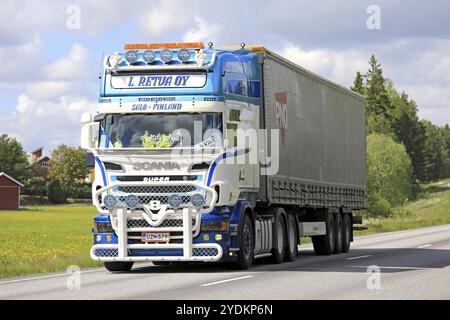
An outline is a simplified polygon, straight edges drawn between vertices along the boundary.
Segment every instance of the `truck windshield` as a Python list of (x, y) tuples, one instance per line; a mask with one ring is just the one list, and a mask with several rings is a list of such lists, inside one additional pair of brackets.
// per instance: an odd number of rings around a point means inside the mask
[(222, 113), (171, 113), (169, 114), (112, 114), (106, 115), (100, 124), (100, 148), (140, 148), (147, 149), (170, 148), (184, 148), (195, 147), (202, 148), (215, 147), (222, 147)]

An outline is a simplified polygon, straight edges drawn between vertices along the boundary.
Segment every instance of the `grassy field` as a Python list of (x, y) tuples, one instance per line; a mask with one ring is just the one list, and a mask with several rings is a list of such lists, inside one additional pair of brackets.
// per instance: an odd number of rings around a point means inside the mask
[[(93, 223), (92, 217), (97, 213), (94, 206), (69, 204), (70, 205), (24, 206), (21, 211), (0, 211), (0, 278), (64, 270), (71, 265), (77, 265), (81, 267), (92, 267), (102, 265), (90, 259), (89, 252), (92, 242), (91, 230)], [(356, 231), (355, 235), (362, 235), (430, 226), (450, 223), (450, 189), (442, 187), (449, 182), (445, 181), (424, 186), (418, 200), (407, 204), (399, 209), (396, 217), (385, 219), (365, 219), (364, 223), (369, 229), (364, 231)], [(307, 237), (305, 242), (309, 242)]]
[(385, 232), (396, 231), (423, 227), (446, 224), (450, 224), (450, 189), (444, 186), (449, 184), (450, 180), (446, 180), (423, 186), (417, 200), (411, 202), (400, 208), (397, 208), (395, 217), (382, 219), (364, 219), (364, 224), (369, 229), (362, 231), (356, 231), (354, 235), (364, 235)]
[(93, 223), (93, 217), (96, 212), (94, 206), (80, 205), (64, 205), (54, 206), (24, 206), (21, 211), (0, 211), (0, 278), (22, 275), (65, 270), (70, 265), (76, 265), (84, 267), (98, 266), (99, 264), (90, 259), (89, 250), (92, 244), (92, 237), (91, 230)]

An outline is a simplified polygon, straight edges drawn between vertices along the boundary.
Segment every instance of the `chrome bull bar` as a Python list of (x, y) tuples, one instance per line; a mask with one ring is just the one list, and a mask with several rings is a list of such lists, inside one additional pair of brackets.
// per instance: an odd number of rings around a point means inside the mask
[[(217, 194), (215, 190), (193, 181), (168, 181), (166, 182), (117, 182), (96, 191), (94, 195), (94, 203), (96, 207), (102, 209), (102, 205), (98, 200), (100, 194), (109, 193), (115, 195), (112, 190), (120, 186), (167, 186), (171, 185), (178, 186), (182, 185), (193, 186), (202, 190), (205, 198), (205, 202), (204, 206), (197, 208), (193, 206), (185, 206), (178, 209), (171, 208), (167, 205), (160, 205), (157, 214), (151, 207), (144, 205), (140, 205), (133, 209), (129, 209), (125, 204), (119, 203), (107, 211), (111, 218), (111, 221), (118, 221), (115, 229), (118, 240), (118, 244), (97, 244), (92, 247), (90, 253), (92, 259), (102, 261), (209, 261), (213, 262), (218, 260), (222, 257), (223, 253), (222, 247), (218, 244), (214, 243), (193, 244), (193, 236), (199, 235), (200, 227), (198, 218), (202, 214), (212, 211), (217, 199)], [(136, 208), (143, 209), (138, 211), (151, 227), (147, 228), (132, 229), (134, 231), (182, 231), (183, 235), (183, 243), (146, 243), (138, 244), (128, 243), (128, 232), (131, 230), (128, 226), (128, 219), (131, 215), (136, 213)], [(182, 256), (178, 255), (168, 256), (144, 256), (131, 254), (133, 250), (139, 250), (142, 249), (182, 249)], [(181, 210), (183, 223), (182, 227), (174, 228), (157, 228), (169, 215), (174, 213)], [(196, 234), (193, 235), (192, 217), (196, 217), (195, 222)]]

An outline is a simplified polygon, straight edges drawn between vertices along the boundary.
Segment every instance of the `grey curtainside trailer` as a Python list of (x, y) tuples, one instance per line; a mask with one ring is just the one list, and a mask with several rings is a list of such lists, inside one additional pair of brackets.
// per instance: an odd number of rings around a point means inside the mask
[[(275, 175), (261, 176), (261, 189), (258, 197), (260, 201), (270, 204), (290, 205), (314, 207), (337, 207), (344, 210), (363, 209), (366, 205), (366, 160), (365, 125), (365, 107), (363, 99), (357, 94), (341, 86), (312, 73), (272, 52), (265, 49), (259, 53), (263, 83), (263, 109), (261, 113), (261, 127), (268, 129), (280, 128), (279, 159), (279, 170)], [(266, 151), (271, 154), (270, 142)]]

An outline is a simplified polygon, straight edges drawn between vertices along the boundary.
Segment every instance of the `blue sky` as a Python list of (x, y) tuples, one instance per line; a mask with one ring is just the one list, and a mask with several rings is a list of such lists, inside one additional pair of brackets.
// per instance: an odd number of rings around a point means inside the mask
[[(38, 146), (45, 146), (48, 151), (60, 144), (78, 145), (80, 114), (87, 111), (95, 112), (99, 72), (102, 55), (119, 51), (125, 43), (148, 42), (212, 41), (217, 44), (261, 44), (311, 70), (346, 86), (350, 86), (357, 70), (366, 72), (369, 55), (374, 53), (382, 63), (386, 76), (393, 80), (396, 87), (407, 92), (418, 103), (420, 116), (440, 125), (450, 122), (450, 3), (444, 0), (426, 1), (381, 1), (349, 0), (309, 1), (293, 0), (271, 1), (265, 0), (255, 1), (153, 0), (149, 1), (129, 0), (125, 3), (117, 0), (64, 0), (60, 1), (46, 0), (35, 1), (3, 0), (0, 16), (0, 131), (17, 137), (28, 151)], [(366, 11), (370, 4), (380, 8), (380, 29), (370, 30), (366, 24), (369, 15)], [(80, 14), (80, 29), (69, 29), (66, 24), (71, 15), (67, 10), (75, 5)]]

